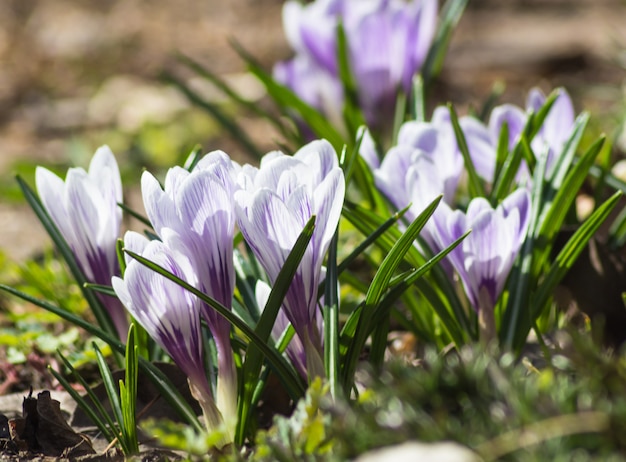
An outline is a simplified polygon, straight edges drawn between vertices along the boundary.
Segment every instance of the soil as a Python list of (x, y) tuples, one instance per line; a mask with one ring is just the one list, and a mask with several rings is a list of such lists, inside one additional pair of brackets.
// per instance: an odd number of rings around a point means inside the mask
[[(142, 88), (170, 91), (159, 77), (164, 69), (189, 80), (193, 77), (174, 58), (176, 51), (191, 56), (236, 86), (260, 99), (257, 86), (244, 75), (244, 65), (228, 43), (233, 37), (266, 66), (291, 54), (281, 27), (281, 0), (176, 0), (101, 0), (97, 2), (82, 0), (3, 0), (0, 4), (0, 181), (10, 181), (16, 166), (23, 161), (51, 164), (71, 161), (76, 142), (95, 130), (133, 122), (131, 115), (120, 113), (124, 101), (107, 100), (105, 105), (95, 97), (106, 87), (131, 89), (131, 93)], [(440, 102), (451, 101), (463, 108), (481, 105), (497, 81), (507, 84), (501, 100), (523, 105), (526, 92), (537, 84), (547, 91), (557, 86), (566, 86), (578, 110), (585, 108), (601, 120), (613, 119), (612, 130), (620, 126), (614, 119), (625, 119), (626, 109), (624, 90), (626, 59), (626, 2), (618, 0), (473, 0), (453, 37), (434, 99)], [(37, 220), (25, 205), (0, 198), (0, 250), (16, 261), (32, 256), (49, 242)], [(223, 135), (213, 134), (197, 141), (207, 150), (224, 149), (235, 157), (242, 156), (237, 145)], [(262, 124), (250, 118), (247, 123), (254, 139), (269, 150), (275, 146)], [(0, 397), (0, 413), (20, 413), (24, 392)], [(164, 105), (144, 104), (154, 112), (167, 112), (177, 105), (188, 105), (180, 95), (168, 96)], [(9, 383), (0, 389), (0, 395), (24, 388), (24, 384)], [(61, 408), (73, 405), (63, 394), (52, 395), (62, 401)], [(0, 380), (10, 379), (11, 372), (3, 369)]]

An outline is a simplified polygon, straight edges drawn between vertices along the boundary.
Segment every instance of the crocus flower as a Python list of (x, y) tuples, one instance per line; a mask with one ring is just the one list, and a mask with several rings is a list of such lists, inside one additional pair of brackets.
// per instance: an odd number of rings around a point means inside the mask
[[(409, 150), (418, 150), (433, 163), (437, 173), (437, 182), (442, 181), (444, 186), (436, 194), (443, 194), (445, 203), (452, 204), (457, 191), (457, 187), (464, 170), (464, 160), (457, 143), (456, 137), (450, 119), (450, 113), (447, 107), (440, 106), (436, 108), (430, 121), (409, 121), (402, 124), (398, 133), (398, 138), (396, 146), (392, 147), (386, 157), (398, 148), (404, 151)], [(472, 160), (479, 176), (488, 180), (492, 179), (495, 166), (495, 147), (492, 143), (490, 132), (486, 126), (473, 117), (465, 116), (459, 119), (459, 123), (464, 134)], [(401, 169), (395, 171), (384, 165), (386, 161), (383, 159), (382, 164), (377, 158), (371, 135), (367, 131), (361, 143), (360, 153), (374, 172), (381, 171), (389, 183), (389, 188), (395, 189), (397, 185), (397, 179), (399, 175), (404, 177), (407, 172), (406, 168), (411, 163), (406, 160), (395, 166)], [(425, 206), (428, 202), (424, 199), (419, 201)], [(413, 154), (413, 160), (418, 158)], [(424, 177), (431, 175), (424, 173)], [(392, 197), (385, 191), (388, 197)]]
[(312, 216), (316, 216), (315, 228), (312, 237), (285, 297), (284, 306), (286, 314), (303, 343), (307, 357), (307, 368), (310, 376), (323, 375), (320, 335), (314, 320), (316, 315), (318, 287), (321, 279), (322, 263), (332, 237), (338, 225), (345, 192), (345, 181), (334, 150), (328, 141), (320, 140), (309, 143), (292, 156), (276, 152), (268, 153), (261, 161), (260, 168), (245, 165), (239, 177), (240, 190), (235, 193), (238, 227), (273, 284), (304, 226)]
[[(566, 142), (570, 137), (574, 128), (575, 113), (571, 99), (565, 89), (559, 87), (557, 97), (546, 117), (539, 131), (530, 144), (537, 155), (547, 146), (549, 150), (547, 163), (548, 173), (558, 155), (560, 155)], [(537, 112), (544, 105), (546, 98), (539, 88), (533, 88), (529, 93), (526, 106), (527, 110)]]
[[(285, 5), (283, 11), (283, 23), (287, 38), (297, 55), (307, 55), (319, 69), (335, 80), (339, 80), (336, 33), (338, 21), (342, 21), (348, 45), (348, 58), (357, 84), (359, 102), (369, 123), (380, 122), (385, 108), (392, 108), (398, 88), (410, 93), (412, 76), (421, 68), (431, 43), (436, 24), (437, 2), (432, 0), (320, 0), (306, 5), (290, 0)], [(326, 101), (341, 109), (343, 100)], [(316, 107), (327, 113), (330, 107)], [(291, 84), (289, 80), (281, 80), (286, 84)], [(276, 77), (281, 79), (282, 75), (278, 73)], [(294, 91), (298, 91), (298, 87), (293, 86)], [(305, 91), (310, 94), (310, 88)]]
[(343, 101), (343, 89), (339, 80), (318, 66), (312, 58), (305, 54), (301, 54), (288, 61), (280, 62), (275, 65), (273, 73), (275, 79), (290, 88), (301, 99), (309, 105), (322, 111), (334, 126), (341, 126), (343, 120), (342, 107), (338, 102)]
[[(403, 145), (393, 147), (384, 158), (379, 169), (374, 170), (374, 177), (377, 188), (383, 193), (396, 209), (401, 209), (411, 204), (410, 209), (406, 212), (405, 217), (409, 222), (413, 221), (433, 200), (444, 193), (444, 182), (432, 159), (423, 151)], [(435, 230), (431, 219), (426, 224), (422, 231), (422, 235), (432, 250), (436, 242), (432, 235)]]
[[(548, 174), (557, 157), (562, 151), (566, 142), (571, 135), (574, 127), (574, 109), (570, 98), (566, 90), (560, 88), (556, 99), (537, 133), (530, 143), (535, 155), (539, 156), (547, 150), (547, 170)], [(501, 105), (493, 109), (490, 117), (489, 124), (493, 146), (497, 146), (498, 140), (503, 123), (507, 122), (509, 134), (509, 150), (513, 149), (519, 138), (527, 122), (529, 113), (539, 111), (546, 101), (545, 95), (537, 88), (532, 88), (528, 94), (526, 106), (526, 110), (510, 104)], [(517, 178), (518, 184), (528, 180), (528, 167), (523, 161)]]
[[(122, 216), (122, 212), (118, 205), (122, 200), (122, 188), (119, 170), (114, 155), (107, 146), (102, 146), (96, 152), (91, 161), (88, 172), (81, 168), (69, 168), (65, 181), (41, 166), (36, 168), (36, 185), (39, 196), (50, 217), (71, 249), (78, 265), (88, 281), (96, 284), (109, 285), (112, 276), (120, 274), (116, 251), (116, 241), (119, 235)], [(124, 308), (116, 298), (98, 294), (99, 298), (107, 310), (120, 338), (125, 338), (128, 328), (128, 321)]]
[(493, 324), (493, 310), (502, 292), (509, 273), (526, 235), (530, 214), (530, 193), (525, 189), (518, 189), (506, 198), (494, 209), (485, 198), (476, 198), (471, 201), (466, 212), (451, 209), (445, 204), (440, 205), (441, 212), (433, 218), (438, 232), (435, 236), (442, 248), (449, 245), (470, 229), (473, 231), (447, 257), (458, 274), (471, 304), (481, 317), (486, 317), (491, 324), (486, 327), (491, 330), (485, 334), (492, 337), (495, 333)]
[[(123, 279), (115, 276), (112, 280), (112, 285), (118, 297), (134, 318), (146, 331), (171, 357), (188, 379), (191, 392), (202, 408), (207, 429), (211, 430), (218, 429), (223, 423), (222, 415), (215, 403), (211, 387), (206, 374), (200, 315), (202, 309), (202, 302), (188, 291), (135, 260), (129, 260)], [(194, 286), (198, 285), (198, 276), (190, 259), (157, 240), (149, 241), (139, 234), (130, 232), (125, 235), (125, 247), (155, 263)]]
[[(443, 201), (451, 205), (454, 201), (458, 184), (464, 169), (464, 161), (457, 144), (450, 120), (449, 110), (445, 107), (439, 107), (434, 111), (432, 121), (407, 121), (399, 129), (397, 144), (388, 151), (381, 162), (377, 158), (373, 140), (367, 131), (361, 143), (360, 152), (372, 170), (377, 187), (398, 210), (411, 203), (411, 207), (404, 217), (411, 222), (439, 195), (443, 195)], [(492, 157), (491, 148), (485, 140), (488, 135), (487, 129), (478, 122), (468, 117), (461, 117), (460, 124), (466, 135), (468, 146), (480, 158)], [(441, 250), (431, 235), (435, 231), (430, 220), (423, 230), (422, 235), (433, 250)]]
[[(157, 234), (168, 247), (183, 255), (187, 255), (197, 275), (198, 288), (226, 307), (231, 309), (235, 280), (233, 257), (233, 244), (235, 220), (234, 204), (235, 176), (239, 168), (224, 152), (216, 151), (205, 155), (192, 172), (179, 167), (170, 168), (166, 176), (164, 190), (150, 173), (145, 172), (142, 177), (142, 191), (146, 212)], [(236, 422), (236, 405), (237, 375), (230, 342), (230, 323), (209, 306), (204, 303), (199, 307), (215, 339), (218, 361), (217, 404), (229, 426), (234, 426)]]

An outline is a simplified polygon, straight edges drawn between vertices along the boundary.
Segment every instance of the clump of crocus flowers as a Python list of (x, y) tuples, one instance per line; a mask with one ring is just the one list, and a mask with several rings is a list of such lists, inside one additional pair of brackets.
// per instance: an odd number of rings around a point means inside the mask
[[(371, 134), (367, 131), (363, 134), (360, 150), (362, 156), (371, 169), (377, 186), (395, 209), (411, 206), (404, 217), (411, 222), (433, 200), (441, 194), (443, 200), (422, 232), (423, 240), (435, 251), (441, 251), (468, 231), (473, 231), (446, 259), (459, 277), (471, 306), (478, 313), (481, 337), (489, 341), (495, 339), (496, 331), (493, 311), (526, 235), (530, 216), (530, 201), (528, 167), (522, 162), (516, 177), (518, 188), (494, 208), (486, 198), (478, 197), (470, 201), (465, 212), (456, 209), (457, 186), (463, 181), (464, 162), (453, 128), (448, 108), (442, 106), (435, 109), (430, 121), (407, 121), (400, 128), (396, 144), (381, 159)], [(478, 175), (486, 182), (493, 182), (496, 166), (496, 155), (501, 131), (506, 123), (508, 138), (508, 149), (512, 150), (519, 139), (531, 113), (539, 111), (546, 101), (545, 95), (536, 87), (529, 92), (526, 111), (509, 103), (494, 108), (487, 124), (471, 116), (460, 117), (459, 124), (467, 145), (471, 161)], [(531, 140), (531, 147), (537, 155), (547, 155), (546, 164), (549, 170), (563, 149), (574, 128), (574, 110), (568, 94), (564, 89), (558, 89), (556, 98), (536, 135)]]
[[(272, 334), (276, 339), (291, 323), (296, 334), (286, 353), (304, 381), (325, 375), (323, 334), (319, 288), (325, 276), (324, 263), (333, 234), (337, 233), (346, 192), (346, 180), (336, 151), (327, 140), (315, 140), (291, 155), (276, 151), (263, 156), (258, 167), (238, 164), (222, 151), (209, 152), (190, 170), (176, 166), (167, 172), (163, 186), (149, 171), (143, 174), (141, 183), (144, 205), (152, 230), (147, 237), (131, 230), (124, 235), (124, 248), (153, 262), (215, 300), (227, 310), (232, 310), (235, 289), (234, 248), (235, 234), (238, 228), (271, 284), (257, 280), (255, 297), (259, 306), (264, 307), (271, 289), (306, 223), (315, 216), (314, 231), (284, 299)], [(116, 254), (116, 241), (120, 232), (122, 194), (118, 166), (110, 150), (103, 146), (95, 154), (88, 171), (70, 168), (65, 182), (44, 168), (37, 169), (37, 186), (43, 205), (74, 253), (77, 262), (88, 280), (103, 285), (111, 284), (117, 297), (101, 296), (121, 338), (129, 325), (124, 308), (174, 361), (188, 378), (190, 390), (202, 409), (207, 430), (222, 429), (225, 444), (233, 441), (238, 413), (238, 371), (231, 345), (232, 327), (210, 304), (126, 254), (123, 275)], [(527, 232), (532, 209), (525, 166), (520, 167), (517, 183), (510, 194), (496, 204), (477, 196), (460, 209), (456, 203), (459, 185), (464, 182), (463, 158), (446, 108), (437, 108), (430, 122), (407, 121), (399, 130), (397, 142), (382, 159), (370, 134), (365, 132), (360, 151), (372, 171), (375, 184), (396, 210), (411, 205), (404, 218), (412, 222), (438, 195), (444, 198), (421, 233), (430, 251), (441, 252), (471, 229), (471, 234), (447, 256), (445, 271), (451, 277), (455, 272), (479, 321), (480, 335), (486, 342), (497, 338), (494, 311)], [(494, 109), (488, 125), (468, 116), (459, 121), (478, 174), (487, 182), (492, 180), (500, 127), (506, 122), (512, 148), (531, 110), (536, 110), (546, 97), (534, 89), (529, 97), (528, 113), (510, 105)], [(562, 90), (532, 144), (547, 157), (558, 155), (573, 126), (573, 112), (567, 94)], [(215, 344), (217, 363), (212, 365), (205, 354), (203, 320)]]
[[(277, 277), (300, 233), (311, 217), (316, 216), (315, 230), (287, 294), (280, 317), (294, 326), (297, 337), (293, 347), (295, 367), (305, 379), (323, 375), (324, 371), (317, 290), (321, 280), (322, 266), (329, 243), (338, 225), (344, 198), (345, 181), (335, 151), (327, 141), (319, 140), (305, 146), (292, 156), (277, 152), (266, 154), (258, 168), (247, 165), (242, 168), (222, 151), (211, 152), (200, 160), (191, 172), (178, 166), (168, 170), (163, 188), (154, 176), (147, 172), (142, 175), (142, 194), (146, 212), (155, 233), (152, 240), (131, 230), (124, 235), (124, 248), (152, 261), (214, 299), (228, 309), (232, 307), (235, 278), (233, 259), (234, 234), (237, 225), (272, 283)], [(66, 185), (47, 170), (38, 170), (37, 181), (41, 197), (69, 243), (88, 278), (100, 284), (111, 284), (119, 299), (111, 297), (119, 311), (114, 319), (127, 320), (122, 304), (131, 315), (170, 356), (187, 376), (191, 393), (200, 403), (208, 430), (225, 429), (226, 443), (233, 440), (237, 415), (237, 371), (230, 342), (231, 325), (210, 306), (180, 286), (128, 256), (124, 276), (120, 275), (116, 251), (121, 215), (121, 187), (117, 165), (110, 150), (102, 148), (94, 155), (89, 175), (81, 169), (70, 169)], [(201, 320), (205, 321), (215, 342), (217, 353), (217, 378), (214, 386), (206, 369)], [(119, 322), (120, 336), (129, 325)]]
[(283, 24), (288, 41), (296, 55), (290, 60), (277, 64), (274, 69), (275, 78), (292, 89), (301, 99), (325, 114), (339, 125), (344, 97), (339, 68), (337, 29), (340, 23), (344, 29), (347, 45), (346, 53), (358, 92), (358, 102), (369, 124), (380, 124), (391, 114), (399, 91), (410, 92), (413, 76), (420, 70), (431, 44), (436, 25), (437, 9), (437, 0), (319, 0), (306, 5), (294, 0), (285, 3), (283, 10)]

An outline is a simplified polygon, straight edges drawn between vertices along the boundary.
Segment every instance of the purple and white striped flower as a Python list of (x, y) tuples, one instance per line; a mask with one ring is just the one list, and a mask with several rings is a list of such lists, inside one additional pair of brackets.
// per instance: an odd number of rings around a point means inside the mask
[(245, 165), (239, 177), (241, 189), (235, 193), (238, 226), (273, 284), (304, 226), (312, 216), (316, 215), (316, 225), (311, 239), (285, 298), (284, 305), (286, 315), (303, 342), (307, 357), (308, 375), (320, 375), (323, 371), (320, 354), (321, 350), (320, 334), (314, 321), (318, 307), (317, 295), (323, 260), (339, 221), (345, 193), (345, 180), (334, 150), (328, 141), (319, 140), (307, 144), (292, 156), (276, 152), (268, 153), (261, 161), (260, 168)]
[[(437, 2), (432, 0), (321, 0), (305, 5), (292, 0), (285, 4), (283, 11), (283, 22), (286, 35), (297, 56), (307, 56), (309, 62), (339, 83), (336, 31), (338, 23), (342, 21), (348, 44), (348, 58), (357, 84), (359, 101), (368, 121), (372, 123), (381, 122), (382, 112), (393, 107), (398, 88), (410, 93), (412, 76), (421, 68), (434, 34), (436, 24)], [(283, 70), (274, 75), (289, 86), (294, 80), (281, 80), (285, 75)], [(340, 109), (342, 105), (342, 98), (335, 101), (325, 101)], [(337, 113), (339, 110), (316, 106), (325, 113)], [(303, 95), (319, 92), (308, 87)], [(300, 88), (292, 86), (295, 92)]]
[[(471, 304), (480, 315), (493, 317), (493, 310), (502, 292), (509, 273), (525, 238), (530, 218), (530, 193), (525, 189), (518, 189), (510, 195), (494, 209), (485, 198), (476, 198), (471, 201), (466, 212), (451, 209), (445, 204), (440, 205), (441, 212), (434, 217), (437, 232), (436, 237), (441, 248), (448, 246), (471, 228), (472, 232), (447, 257), (458, 274)], [(496, 326), (490, 325), (489, 329), (493, 330)]]
[[(547, 170), (548, 174), (557, 157), (562, 151), (574, 128), (574, 119), (575, 115), (572, 102), (565, 89), (559, 88), (557, 97), (538, 132), (531, 141), (531, 147), (537, 157), (547, 151)], [(509, 151), (513, 148), (519, 139), (526, 124), (530, 113), (539, 111), (546, 101), (546, 96), (537, 88), (532, 88), (527, 96), (526, 111), (514, 105), (507, 104), (496, 107), (491, 114), (489, 124), (493, 147), (497, 146), (498, 140), (503, 123), (507, 122), (509, 134)], [(517, 179), (520, 183), (528, 179), (528, 167), (524, 161), (521, 166)]]
[[(135, 260), (130, 259), (123, 278), (116, 277), (112, 278), (112, 285), (118, 297), (134, 318), (146, 331), (171, 357), (188, 379), (189, 386), (193, 396), (200, 403), (208, 430), (217, 429), (223, 424), (222, 414), (215, 403), (211, 387), (206, 374), (200, 315), (203, 303), (193, 294)], [(199, 285), (198, 277), (192, 263), (185, 255), (173, 250), (165, 244), (157, 240), (151, 241), (136, 233), (128, 232), (125, 237), (126, 248), (150, 260), (194, 286)]]
[[(164, 190), (152, 175), (146, 172), (142, 177), (142, 191), (146, 212), (157, 234), (168, 248), (188, 257), (197, 276), (197, 288), (210, 296), (227, 308), (231, 308), (235, 282), (233, 258), (233, 244), (235, 223), (234, 196), (236, 186), (235, 177), (240, 167), (223, 152), (215, 151), (204, 156), (192, 172), (179, 167), (170, 168), (166, 176)], [(237, 375), (230, 342), (230, 323), (209, 306), (203, 303), (200, 309), (214, 337), (218, 354), (217, 404), (230, 428), (236, 424), (236, 403)]]
[[(408, 221), (413, 221), (431, 202), (444, 193), (445, 183), (431, 157), (421, 150), (404, 145), (391, 148), (384, 158), (379, 169), (374, 170), (374, 179), (377, 187), (398, 210), (412, 204), (405, 216)], [(433, 250), (436, 243), (432, 235), (436, 231), (431, 218), (426, 224), (422, 231), (422, 236)]]
[[(96, 152), (91, 160), (88, 172), (81, 168), (70, 168), (64, 181), (52, 172), (42, 167), (36, 168), (36, 185), (39, 196), (50, 217), (71, 249), (81, 270), (89, 282), (108, 286), (113, 275), (120, 275), (116, 252), (116, 241), (119, 236), (122, 217), (122, 212), (118, 205), (122, 200), (122, 188), (119, 170), (114, 155), (107, 146), (102, 146)], [(120, 338), (125, 338), (128, 328), (128, 320), (123, 305), (114, 297), (98, 294), (112, 321)]]

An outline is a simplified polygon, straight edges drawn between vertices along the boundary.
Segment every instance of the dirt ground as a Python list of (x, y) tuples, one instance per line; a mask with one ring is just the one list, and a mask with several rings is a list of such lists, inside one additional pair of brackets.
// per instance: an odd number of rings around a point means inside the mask
[[(178, 50), (198, 60), (254, 98), (262, 97), (254, 83), (243, 75), (243, 65), (228, 43), (233, 37), (267, 66), (290, 53), (281, 29), (281, 0), (176, 0), (98, 0), (3, 0), (0, 4), (0, 182), (12, 181), (12, 172), (20, 161), (52, 163), (73, 161), (77, 141), (103, 126), (123, 129), (149, 117), (170, 117), (190, 104), (180, 95), (157, 79), (165, 68), (191, 80), (173, 56)], [(507, 83), (503, 100), (522, 104), (528, 88), (539, 84), (545, 91), (562, 84), (570, 91), (578, 110), (585, 108), (603, 118), (626, 112), (623, 89), (626, 61), (626, 1), (614, 0), (472, 0), (453, 39), (436, 94), (440, 102), (451, 101), (462, 106), (483, 101), (496, 81)], [(0, 249), (13, 259), (23, 259), (47, 242), (40, 225), (25, 206), (0, 198)], [(231, 149), (232, 143), (214, 134), (198, 140), (206, 149)], [(255, 138), (272, 146), (273, 139), (263, 139), (264, 129), (250, 119), (247, 123)], [(85, 146), (81, 148), (91, 153), (97, 146)]]

